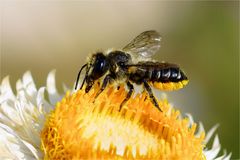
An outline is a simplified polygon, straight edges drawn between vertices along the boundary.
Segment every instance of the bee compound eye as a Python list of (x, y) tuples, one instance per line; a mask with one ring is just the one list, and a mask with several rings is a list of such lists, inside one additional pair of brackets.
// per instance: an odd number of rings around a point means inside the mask
[(107, 71), (109, 67), (108, 62), (104, 56), (98, 56), (95, 61), (93, 65), (93, 68), (92, 75), (94, 79), (98, 79), (100, 77)]
[(102, 71), (104, 67), (106, 62), (105, 61), (104, 59), (100, 59), (96, 60), (96, 62), (94, 68), (96, 72), (101, 72)]

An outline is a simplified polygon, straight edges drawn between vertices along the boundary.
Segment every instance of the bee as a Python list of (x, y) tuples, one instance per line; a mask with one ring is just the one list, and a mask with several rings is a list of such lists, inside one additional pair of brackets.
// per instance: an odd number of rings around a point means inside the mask
[(124, 48), (117, 50), (108, 50), (104, 52), (97, 52), (92, 55), (91, 56), (86, 64), (83, 65), (80, 70), (77, 77), (75, 88), (77, 90), (79, 78), (81, 73), (84, 68), (86, 68), (86, 71), (80, 90), (86, 82), (85, 92), (88, 93), (91, 88), (97, 81), (101, 83), (100, 88), (95, 97), (96, 98), (99, 96), (106, 87), (106, 86), (115, 82), (119, 81), (126, 84), (128, 89), (128, 92), (125, 98), (122, 102), (120, 106), (119, 110), (121, 110), (122, 106), (129, 100), (133, 93), (134, 89), (133, 84), (142, 85), (147, 92), (154, 106), (160, 111), (162, 111), (158, 104), (156, 99), (152, 91), (151, 86), (160, 90), (177, 90), (184, 87), (188, 83), (188, 79), (184, 73), (178, 65), (164, 62), (160, 62), (150, 59), (159, 50), (160, 46), (161, 37), (157, 31), (151, 30), (142, 33), (135, 38), (128, 44)]

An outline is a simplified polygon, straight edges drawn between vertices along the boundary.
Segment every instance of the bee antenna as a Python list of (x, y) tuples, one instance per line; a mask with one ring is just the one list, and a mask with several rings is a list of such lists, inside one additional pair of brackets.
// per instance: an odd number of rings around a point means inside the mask
[(81, 90), (86, 80), (87, 75), (86, 74), (84, 78), (81, 86), (80, 88)]
[[(75, 86), (75, 91), (77, 88), (78, 84), (81, 72), (87, 65), (88, 64), (84, 64), (81, 68), (78, 74)], [(83, 84), (86, 78), (86, 75), (83, 81)], [(82, 87), (81, 86), (81, 88), (82, 88)]]
[(81, 90), (85, 82), (87, 77), (88, 77), (88, 73), (90, 68), (87, 67), (85, 77), (84, 77), (81, 87), (80, 88)]

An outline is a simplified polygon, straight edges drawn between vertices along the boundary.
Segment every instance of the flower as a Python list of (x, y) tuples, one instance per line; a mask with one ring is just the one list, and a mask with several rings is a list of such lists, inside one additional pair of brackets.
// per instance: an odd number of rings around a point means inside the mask
[(217, 126), (213, 127), (205, 136), (203, 125), (199, 123), (199, 129), (189, 113), (185, 118), (181, 118), (180, 111), (174, 109), (168, 102), (166, 98), (159, 101), (159, 105), (164, 112), (159, 112), (146, 97), (146, 93), (137, 94), (135, 98), (131, 98), (119, 113), (118, 107), (124, 97), (127, 93), (122, 85), (119, 90), (109, 86), (94, 102), (94, 96), (98, 87), (97, 85), (86, 95), (83, 90), (67, 92), (65, 96), (59, 94), (56, 89), (55, 84), (55, 70), (48, 74), (46, 90), (48, 96), (45, 96), (45, 86), (37, 90), (30, 72), (26, 72), (21, 80), (17, 80), (15, 96), (10, 85), (8, 77), (4, 78), (0, 87), (0, 133), (0, 159), (96, 159), (127, 159), (197, 159), (230, 159), (231, 155), (225, 153), (221, 156), (216, 158), (220, 150), (220, 144), (217, 134), (214, 138), (213, 144), (211, 149), (207, 149), (205, 146), (216, 130)]

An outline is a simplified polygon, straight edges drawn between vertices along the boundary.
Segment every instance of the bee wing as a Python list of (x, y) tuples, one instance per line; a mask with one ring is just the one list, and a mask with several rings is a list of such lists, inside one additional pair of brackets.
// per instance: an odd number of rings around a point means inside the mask
[(161, 37), (159, 33), (153, 30), (149, 30), (151, 31), (146, 31), (142, 33), (135, 38), (127, 45), (123, 48), (123, 51), (129, 52), (135, 54), (137, 54), (141, 56), (146, 58), (150, 58), (152, 56), (158, 51), (160, 47), (160, 43)]

